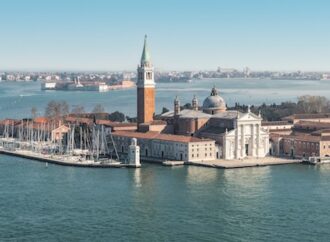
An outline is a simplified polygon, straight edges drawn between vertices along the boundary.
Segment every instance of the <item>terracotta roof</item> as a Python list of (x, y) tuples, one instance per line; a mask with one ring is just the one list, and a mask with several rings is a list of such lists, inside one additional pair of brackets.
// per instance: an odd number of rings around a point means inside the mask
[(306, 119), (323, 118), (330, 118), (330, 113), (321, 113), (317, 114), (294, 114), (283, 118), (282, 120), (286, 120), (299, 119)]
[(165, 125), (168, 123), (166, 121), (160, 120), (153, 120), (151, 123), (151, 125)]
[(48, 118), (44, 117), (38, 117), (33, 120), (35, 123), (46, 123), (50, 120)]
[(312, 129), (323, 129), (330, 128), (330, 123), (325, 122), (321, 122), (305, 121), (301, 121), (297, 122), (294, 126), (294, 128)]
[[(212, 116), (212, 115), (205, 113), (201, 111), (197, 111), (189, 109), (184, 109), (180, 111), (178, 115), (179, 118), (211, 118)], [(161, 114), (161, 117), (164, 118), (170, 118), (174, 117), (174, 111), (171, 111)]]
[(113, 122), (111, 126), (114, 127), (137, 127), (137, 124), (135, 123), (127, 123)]
[(324, 134), (330, 134), (330, 129), (322, 129), (320, 130), (315, 131), (311, 134), (319, 135)]
[(321, 136), (305, 135), (285, 135), (284, 134), (283, 139), (292, 139), (296, 141), (315, 142), (317, 142), (321, 141)]
[(12, 125), (12, 124), (16, 125), (21, 123), (21, 120), (9, 119), (3, 119), (5, 120), (1, 120), (0, 123), (2, 125)]
[(66, 116), (68, 117), (65, 117), (65, 121), (70, 122), (85, 124), (91, 124), (93, 123), (93, 119), (87, 118), (82, 118), (70, 116)]
[(116, 131), (112, 134), (115, 136), (121, 136), (133, 138), (142, 139), (162, 140), (167, 141), (171, 141), (185, 143), (196, 142), (211, 141), (213, 140), (207, 139), (202, 139), (194, 137), (188, 136), (177, 135), (167, 134), (162, 134), (157, 132), (151, 131), (144, 133), (140, 132), (128, 131)]
[[(102, 125), (111, 126), (116, 123), (117, 122), (115, 122), (108, 120), (96, 120), (96, 124)], [(93, 119), (90, 120), (93, 122)]]
[(233, 110), (228, 110), (230, 111), (221, 112), (213, 115), (213, 118), (230, 119), (237, 119), (243, 116), (246, 113), (239, 112), (241, 111)]

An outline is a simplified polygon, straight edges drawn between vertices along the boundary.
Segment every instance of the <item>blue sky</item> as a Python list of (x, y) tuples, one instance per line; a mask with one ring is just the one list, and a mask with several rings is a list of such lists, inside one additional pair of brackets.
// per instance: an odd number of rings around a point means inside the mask
[(0, 0), (0, 31), (1, 36), (0, 47), (0, 70), (123, 70), (135, 70), (141, 54), (144, 34), (148, 34), (148, 39), (154, 64), (157, 69), (164, 70), (215, 70), (217, 66), (241, 68), (248, 66), (254, 70), (330, 70), (330, 1), (325, 0), (179, 0), (50, 0)]

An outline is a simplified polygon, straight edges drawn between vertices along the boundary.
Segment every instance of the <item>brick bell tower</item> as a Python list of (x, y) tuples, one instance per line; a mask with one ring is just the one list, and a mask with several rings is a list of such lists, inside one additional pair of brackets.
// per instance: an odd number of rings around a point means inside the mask
[(140, 64), (137, 70), (138, 74), (137, 85), (137, 121), (139, 126), (142, 124), (147, 124), (153, 121), (153, 117), (155, 112), (155, 89), (154, 74), (154, 70), (153, 66), (151, 62), (151, 57), (147, 45), (147, 36), (145, 36), (143, 50)]

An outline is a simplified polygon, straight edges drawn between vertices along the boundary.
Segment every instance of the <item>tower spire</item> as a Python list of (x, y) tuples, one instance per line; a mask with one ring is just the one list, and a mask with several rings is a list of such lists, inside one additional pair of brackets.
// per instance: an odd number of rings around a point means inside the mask
[(152, 122), (155, 111), (155, 89), (154, 74), (154, 70), (153, 66), (151, 62), (150, 54), (147, 45), (147, 36), (145, 36), (143, 50), (141, 58), (141, 62), (137, 69), (138, 73), (137, 84), (137, 119), (139, 125)]
[(151, 58), (149, 50), (147, 44), (147, 35), (145, 35), (144, 41), (144, 45), (142, 54), (141, 59), (141, 66), (143, 65), (151, 62)]

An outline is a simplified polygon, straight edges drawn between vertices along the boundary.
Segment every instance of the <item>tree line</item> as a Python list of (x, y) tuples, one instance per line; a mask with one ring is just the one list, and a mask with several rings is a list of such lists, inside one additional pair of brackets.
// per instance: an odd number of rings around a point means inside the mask
[[(309, 114), (326, 113), (330, 113), (330, 100), (322, 96), (317, 96), (306, 95), (298, 97), (297, 102), (283, 102), (279, 104), (275, 103), (271, 104), (254, 105), (250, 106), (250, 111), (256, 114), (261, 114), (264, 120), (269, 121), (279, 121), (283, 118), (295, 114)], [(235, 105), (231, 107), (227, 106), (227, 110), (236, 110), (242, 112), (247, 112), (249, 106), (244, 104), (235, 103)], [(186, 103), (185, 105), (181, 106), (181, 110), (186, 109), (191, 109), (192, 107), (190, 103)], [(164, 107), (162, 113), (169, 111), (168, 109)], [(200, 106), (199, 109), (203, 109)]]
[[(251, 112), (262, 115), (263, 119), (267, 121), (278, 121), (287, 116), (294, 114), (307, 114), (330, 113), (330, 101), (326, 97), (318, 96), (305, 95), (298, 97), (297, 102), (283, 102), (279, 104), (270, 104), (254, 105), (250, 106)], [(87, 113), (85, 107), (81, 105), (74, 105), (71, 109), (66, 101), (50, 101), (45, 108), (45, 116), (51, 119), (59, 120), (64, 116), (70, 114), (82, 114)], [(108, 114), (108, 119), (112, 121), (123, 122), (125, 121), (130, 122), (135, 122), (137, 121), (136, 117), (125, 116), (122, 112), (116, 111)], [(248, 106), (243, 104), (235, 103), (235, 105), (231, 107), (227, 107), (227, 110), (235, 110), (243, 112), (247, 112)], [(100, 104), (96, 104), (91, 113), (105, 113), (105, 108)], [(36, 117), (38, 113), (37, 109), (34, 106), (31, 110), (32, 119)], [(188, 103), (180, 107), (183, 109), (192, 109), (191, 104)], [(170, 111), (164, 106), (161, 113), (164, 113)], [(155, 119), (159, 119), (159, 115), (155, 115)], [(202, 107), (198, 108), (202, 110)]]
[[(70, 108), (69, 104), (65, 101), (57, 101), (51, 100), (53, 101), (48, 102), (44, 111), (44, 116), (52, 120), (59, 120), (63, 118), (61, 117), (71, 114), (76, 114), (76, 115), (88, 113), (83, 105), (74, 105), (70, 110)], [(120, 112), (116, 111), (111, 113), (110, 113), (107, 118), (112, 121), (120, 122), (124, 122), (126, 119), (125, 115)], [(91, 109), (91, 113), (96, 114), (105, 113), (105, 108), (100, 104), (96, 104), (92, 110)], [(31, 110), (31, 118), (35, 119), (38, 115), (38, 111), (36, 107), (32, 107)]]

